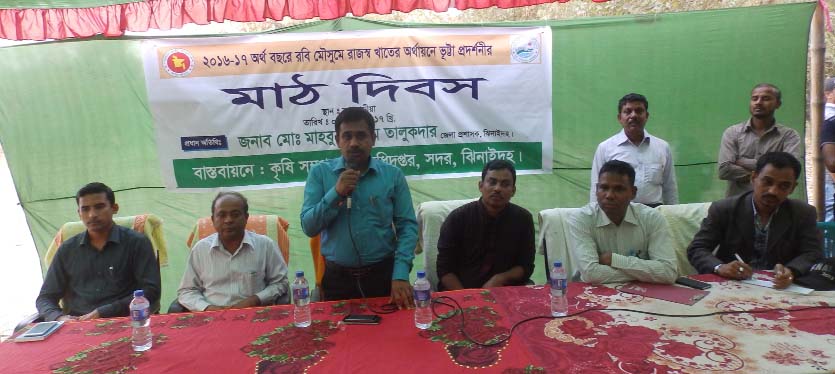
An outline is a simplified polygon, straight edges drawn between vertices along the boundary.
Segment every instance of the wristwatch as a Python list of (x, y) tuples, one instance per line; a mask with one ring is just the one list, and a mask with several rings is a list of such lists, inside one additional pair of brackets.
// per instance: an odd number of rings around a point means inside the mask
[(713, 273), (716, 274), (720, 274), (718, 273), (719, 269), (723, 264), (720, 264), (716, 265), (713, 269)]

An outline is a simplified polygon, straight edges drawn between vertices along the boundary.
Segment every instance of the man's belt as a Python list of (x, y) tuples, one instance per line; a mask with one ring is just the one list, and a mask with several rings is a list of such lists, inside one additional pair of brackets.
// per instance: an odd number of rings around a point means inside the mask
[(373, 272), (386, 269), (393, 265), (393, 257), (389, 257), (373, 264), (356, 267), (345, 266), (331, 261), (326, 260), (326, 269), (350, 275), (353, 277), (360, 278), (364, 277)]

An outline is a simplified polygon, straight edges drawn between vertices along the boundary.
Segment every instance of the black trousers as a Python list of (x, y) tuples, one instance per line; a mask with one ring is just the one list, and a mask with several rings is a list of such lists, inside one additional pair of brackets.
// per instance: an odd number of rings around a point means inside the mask
[[(328, 301), (354, 299), (364, 297), (377, 297), (390, 296), (394, 258), (391, 257), (377, 263), (360, 267), (345, 267), (326, 260), (322, 282), (323, 300)], [(359, 286), (363, 289), (361, 294)]]

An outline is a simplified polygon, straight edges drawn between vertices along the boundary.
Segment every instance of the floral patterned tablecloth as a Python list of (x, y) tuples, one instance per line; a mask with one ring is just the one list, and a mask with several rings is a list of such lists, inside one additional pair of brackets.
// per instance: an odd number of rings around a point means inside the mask
[[(386, 301), (374, 298), (366, 304), (359, 302), (311, 303), (314, 323), (306, 329), (292, 326), (292, 306), (285, 306), (153, 316), (154, 348), (144, 353), (133, 353), (130, 347), (130, 327), (127, 318), (68, 323), (44, 342), (0, 343), (0, 373), (335, 373), (343, 372), (396, 373), (498, 372), (509, 373), (832, 373), (835, 367), (835, 309), (796, 310), (807, 305), (835, 305), (835, 293), (817, 293), (801, 296), (707, 276), (701, 279), (714, 282), (709, 295), (691, 307), (616, 291), (618, 287), (572, 283), (569, 288), (570, 313), (588, 310), (576, 316), (561, 319), (535, 318), (516, 327), (510, 340), (488, 347), (476, 346), (469, 339), (495, 343), (508, 334), (514, 322), (549, 314), (548, 288), (540, 286), (457, 291), (437, 294), (450, 297), (462, 306), (466, 320), (462, 331), (461, 315), (453, 315), (450, 307), (438, 305), (436, 311), (450, 319), (436, 319), (429, 331), (415, 329), (411, 310), (385, 315), (378, 326), (344, 325), (339, 322), (346, 313), (369, 313), (366, 305), (378, 306)], [(782, 308), (788, 311), (731, 314), (693, 318), (663, 317), (632, 312), (589, 310), (606, 308), (640, 310), (668, 314), (700, 314), (721, 311)]]

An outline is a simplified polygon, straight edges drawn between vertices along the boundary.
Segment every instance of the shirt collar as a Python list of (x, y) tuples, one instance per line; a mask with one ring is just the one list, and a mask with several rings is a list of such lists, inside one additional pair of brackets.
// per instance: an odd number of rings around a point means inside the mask
[[(774, 123), (769, 129), (764, 132), (764, 134), (769, 133), (773, 131), (774, 132), (780, 133), (780, 131), (778, 128), (779, 123), (777, 122), (775, 117), (775, 121)], [(752, 128), (751, 118), (749, 118), (745, 124), (744, 128), (742, 129), (746, 132), (749, 132), (754, 131), (753, 126)]]
[[(240, 247), (235, 249), (236, 251), (240, 248), (244, 248), (244, 244), (247, 244), (250, 248), (254, 247), (252, 237), (251, 239), (251, 234), (249, 230), (245, 230), (243, 239), (241, 243)], [(211, 245), (211, 248), (220, 250), (225, 251), (225, 250), (219, 238), (219, 233), (215, 233), (214, 238)]]
[[(753, 192), (751, 195), (751, 201), (753, 210), (753, 214), (755, 227), (757, 227), (761, 226), (758, 219), (758, 214), (756, 205), (754, 199)], [(773, 218), (779, 211), (780, 207), (781, 204), (777, 206), (777, 207), (772, 213), (769, 217), (767, 223), (764, 225), (763, 229), (768, 229)]]
[[(629, 144), (633, 144), (634, 145), (628, 138), (625, 133), (625, 130), (621, 130), (617, 135), (616, 133), (616, 139), (617, 145)], [(645, 128), (644, 131), (644, 138), (641, 143), (642, 144), (647, 143), (648, 145), (651, 140), (651, 135)]]
[[(340, 157), (336, 158), (334, 163), (332, 165), (332, 170), (335, 172), (340, 173), (346, 169), (344, 158), (340, 156)], [(368, 171), (373, 170), (378, 173), (381, 166), (380, 160), (374, 157), (370, 157)]]
[(510, 207), (510, 202), (508, 202), (508, 205), (503, 209), (502, 209), (496, 217), (492, 217), (488, 215), (486, 208), (484, 205), (482, 196), (481, 198), (480, 196), (478, 200), (478, 209), (481, 216), (487, 219), (493, 219), (497, 220), (503, 216), (508, 210), (509, 205)]
[[(596, 227), (604, 227), (608, 225), (615, 225), (609, 218), (599, 205), (595, 203), (598, 211), (597, 218), (595, 223)], [(638, 220), (634, 213), (632, 203), (630, 203), (627, 209), (624, 219), (622, 223), (626, 222), (634, 225), (638, 225)]]
[[(120, 243), (120, 233), (118, 229), (118, 225), (114, 222), (109, 233), (106, 243), (112, 242), (118, 244)], [(81, 239), (80, 245), (87, 245), (88, 239), (88, 234), (87, 230), (85, 230)]]

